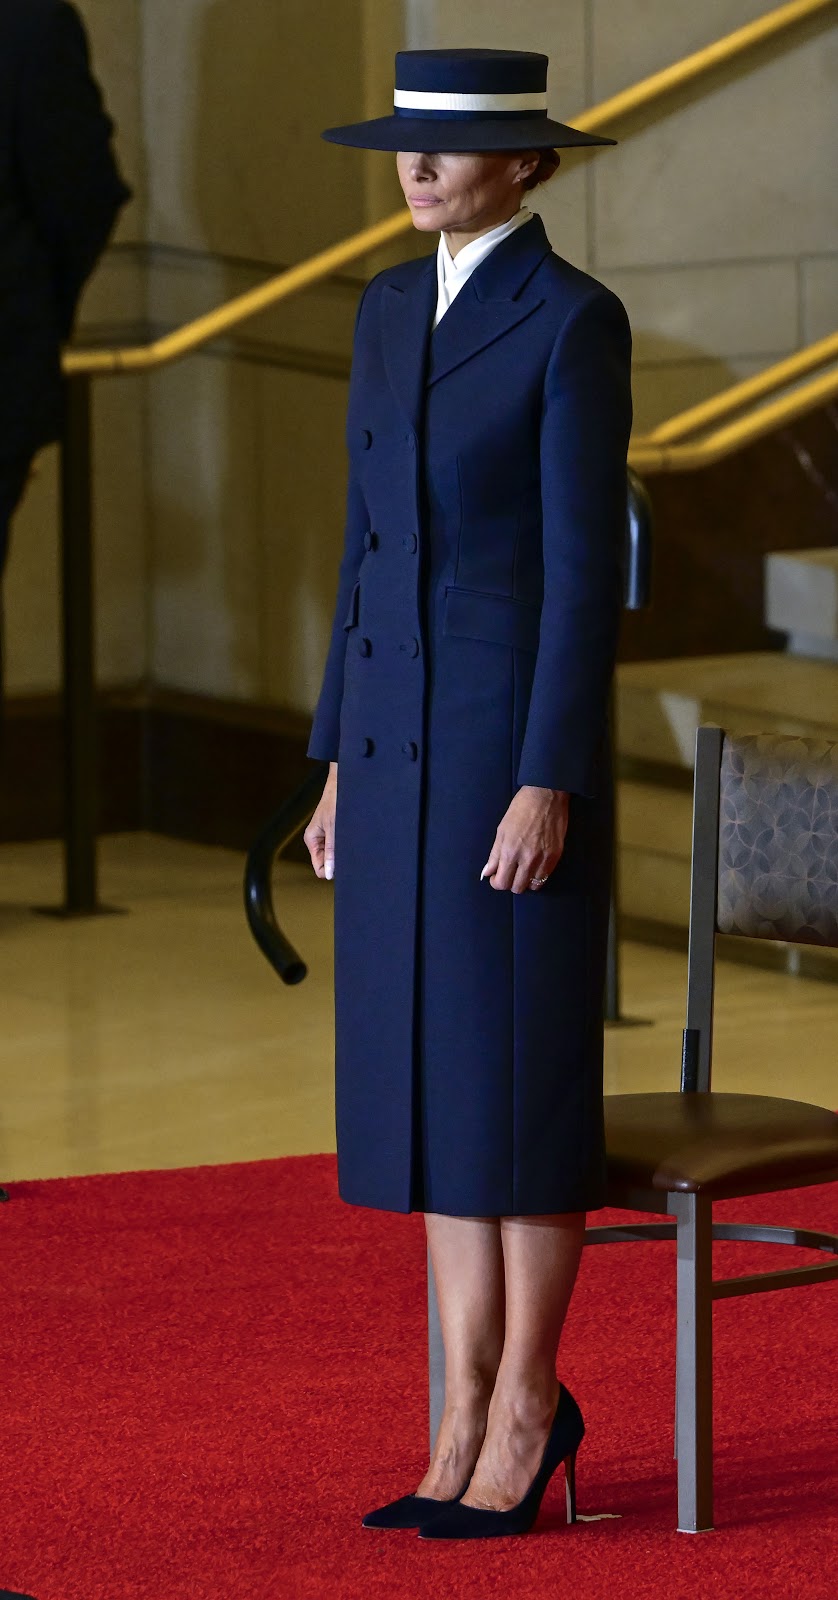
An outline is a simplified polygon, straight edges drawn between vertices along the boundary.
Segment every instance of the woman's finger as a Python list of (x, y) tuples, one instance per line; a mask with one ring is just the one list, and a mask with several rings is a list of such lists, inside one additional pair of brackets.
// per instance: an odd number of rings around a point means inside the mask
[(523, 893), (529, 891), (532, 878), (541, 875), (526, 861), (516, 863), (516, 868), (511, 888), (514, 893)]
[(491, 887), (496, 890), (508, 890), (512, 887), (517, 868), (517, 858), (510, 853), (501, 849), (497, 866), (490, 879)]
[(543, 856), (530, 863), (526, 873), (526, 888), (531, 892), (538, 892), (543, 889), (560, 858), (560, 852), (547, 856)]
[(326, 818), (323, 847), (323, 862), (325, 879), (330, 880), (334, 878), (335, 864), (334, 817)]
[(325, 835), (324, 830), (316, 815), (303, 833), (303, 839), (309, 851), (315, 873), (320, 877), (324, 876), (324, 857)]
[(496, 871), (500, 863), (500, 844), (497, 835), (486, 863), (483, 868), (480, 875), (481, 880), (485, 878), (491, 878)]

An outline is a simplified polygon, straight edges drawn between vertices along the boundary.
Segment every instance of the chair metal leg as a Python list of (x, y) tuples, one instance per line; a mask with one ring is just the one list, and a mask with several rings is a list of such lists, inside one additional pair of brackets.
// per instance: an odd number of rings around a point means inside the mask
[(428, 1288), (428, 1341), (429, 1363), (429, 1411), (430, 1449), (432, 1453), (443, 1411), (445, 1383), (445, 1358), (433, 1270), (429, 1252), (427, 1262)]
[(678, 1501), (678, 1530), (685, 1532), (707, 1531), (713, 1527), (712, 1352), (712, 1202), (694, 1194), (672, 1194), (669, 1204), (677, 1219), (677, 1285), (676, 1402)]

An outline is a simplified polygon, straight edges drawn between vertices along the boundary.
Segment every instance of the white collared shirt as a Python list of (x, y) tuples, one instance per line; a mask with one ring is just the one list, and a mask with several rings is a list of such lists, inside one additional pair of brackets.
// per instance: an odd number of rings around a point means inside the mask
[(455, 258), (451, 255), (444, 233), (440, 233), (437, 255), (437, 273), (438, 295), (436, 311), (432, 327), (436, 326), (474, 270), (502, 240), (532, 218), (533, 213), (523, 205), (511, 219), (485, 233), (461, 248)]

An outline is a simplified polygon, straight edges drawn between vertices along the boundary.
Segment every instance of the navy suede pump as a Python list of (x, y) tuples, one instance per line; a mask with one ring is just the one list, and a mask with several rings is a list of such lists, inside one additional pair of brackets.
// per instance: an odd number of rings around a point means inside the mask
[(568, 1390), (562, 1384), (556, 1412), (538, 1472), (526, 1495), (518, 1504), (504, 1511), (487, 1510), (456, 1503), (444, 1503), (444, 1509), (419, 1530), (419, 1537), (433, 1539), (473, 1539), (527, 1533), (534, 1524), (548, 1483), (562, 1461), (565, 1465), (568, 1525), (576, 1521), (575, 1458), (585, 1431), (584, 1422), (579, 1407)]
[(406, 1495), (364, 1516), (361, 1526), (378, 1529), (406, 1529), (421, 1528), (438, 1514), (447, 1510), (457, 1503), (460, 1497), (455, 1500), (442, 1500), (414, 1495)]

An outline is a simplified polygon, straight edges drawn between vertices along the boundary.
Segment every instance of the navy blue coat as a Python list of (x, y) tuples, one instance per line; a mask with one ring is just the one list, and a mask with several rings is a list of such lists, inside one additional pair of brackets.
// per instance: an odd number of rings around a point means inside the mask
[[(347, 420), (350, 472), (345, 540), (333, 631), (308, 754), (338, 761), (335, 890), (336, 1111), (340, 1194), (350, 1202), (389, 1209), (477, 1215), (541, 1214), (595, 1207), (603, 1203), (602, 1014), (612, 828), (606, 713), (620, 617), (630, 399), (630, 332), (623, 304), (606, 288), (553, 253), (539, 217), (503, 240), (475, 270), (433, 333), (437, 287), (434, 255), (384, 270), (367, 285), (358, 310)], [(479, 880), (499, 823), (521, 784), (571, 791), (570, 820), (564, 856), (542, 890), (515, 895)]]

